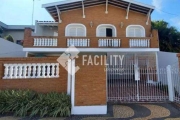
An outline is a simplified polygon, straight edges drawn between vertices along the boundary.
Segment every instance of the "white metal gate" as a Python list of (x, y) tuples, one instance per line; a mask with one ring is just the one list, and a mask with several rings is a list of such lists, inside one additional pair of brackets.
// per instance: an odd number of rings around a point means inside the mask
[(119, 58), (117, 57), (113, 59), (112, 54), (109, 54), (108, 57), (107, 64), (108, 62), (107, 69), (107, 81), (108, 97), (108, 101), (130, 102), (147, 101), (147, 102), (164, 101), (168, 100), (168, 94), (167, 77), (167, 73), (166, 68), (157, 69), (156, 64), (156, 54), (154, 53), (139, 54), (129, 53), (122, 53), (117, 55), (124, 55), (124, 57), (123, 62), (117, 59)]
[(174, 64), (168, 67), (170, 67), (170, 76), (169, 74), (167, 75), (172, 77), (168, 80), (171, 82), (172, 82), (172, 87), (171, 91), (173, 91), (170, 93), (174, 94), (171, 96), (173, 96), (172, 101), (174, 101), (178, 103), (180, 103), (180, 67), (179, 63), (176, 63)]

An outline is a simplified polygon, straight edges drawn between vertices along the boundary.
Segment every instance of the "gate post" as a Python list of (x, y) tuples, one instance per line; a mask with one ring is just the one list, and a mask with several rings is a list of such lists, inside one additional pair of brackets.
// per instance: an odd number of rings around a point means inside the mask
[(71, 74), (72, 77), (71, 82), (71, 114), (73, 114), (75, 110), (74, 111), (75, 103), (75, 62), (74, 58), (71, 62), (72, 67)]
[(171, 65), (168, 65), (166, 69), (167, 69), (167, 75), (168, 89), (169, 97), (169, 101), (173, 102), (174, 100), (174, 89), (172, 81), (172, 76), (171, 71), (172, 73), (171, 69)]
[(67, 89), (67, 94), (70, 95), (71, 95), (71, 84), (72, 80), (71, 82), (72, 78), (72, 62), (70, 58), (68, 61), (68, 76)]

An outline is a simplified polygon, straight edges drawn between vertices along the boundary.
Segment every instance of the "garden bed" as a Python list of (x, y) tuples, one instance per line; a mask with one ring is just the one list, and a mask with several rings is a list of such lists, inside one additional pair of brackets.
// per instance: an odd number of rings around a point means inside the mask
[(70, 116), (71, 112), (71, 107), (70, 96), (64, 93), (59, 93), (53, 92), (44, 94), (42, 93), (37, 93), (33, 91), (27, 90), (3, 90), (5, 91), (0, 91), (0, 113), (3, 114), (13, 114), (14, 116), (23, 117), (28, 116), (32, 117), (36, 116), (45, 117), (65, 117)]

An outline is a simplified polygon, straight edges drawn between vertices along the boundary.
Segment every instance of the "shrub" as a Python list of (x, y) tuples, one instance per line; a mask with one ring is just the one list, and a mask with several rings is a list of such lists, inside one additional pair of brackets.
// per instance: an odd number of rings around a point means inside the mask
[(3, 38), (11, 42), (14, 42), (14, 40), (12, 36), (10, 35), (8, 35)]
[(37, 99), (35, 100), (34, 101), (33, 106), (34, 106), (30, 116), (40, 115), (41, 117), (48, 116), (54, 117), (61, 116), (61, 117), (70, 116), (70, 107), (71, 109), (70, 97), (63, 93), (64, 94), (60, 94), (53, 92), (52, 93), (44, 94), (39, 94)]
[(51, 93), (43, 94), (39, 94), (29, 90), (6, 90), (4, 91), (0, 91), (0, 113), (10, 113), (8, 112), (14, 113), (15, 116), (18, 116), (23, 117), (29, 115), (32, 117), (38, 115), (42, 117), (47, 116), (55, 117), (59, 116), (61, 117), (70, 116), (71, 104), (70, 100), (70, 96), (67, 95), (63, 93), (61, 94), (53, 92)]
[(28, 90), (25, 91), (21, 90), (6, 90), (4, 91), (0, 91), (0, 112), (3, 113), (12, 112), (17, 116), (23, 116), (27, 115), (27, 113), (31, 106), (29, 106), (29, 103), (32, 101), (36, 94), (35, 93), (35, 92)]

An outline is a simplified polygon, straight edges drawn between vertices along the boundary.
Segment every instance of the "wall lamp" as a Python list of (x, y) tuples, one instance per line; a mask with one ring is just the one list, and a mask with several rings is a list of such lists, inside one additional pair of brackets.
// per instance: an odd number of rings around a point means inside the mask
[(123, 29), (124, 24), (122, 21), (120, 24), (121, 29), (122, 27)]
[(92, 29), (93, 26), (93, 22), (91, 20), (90, 25)]

